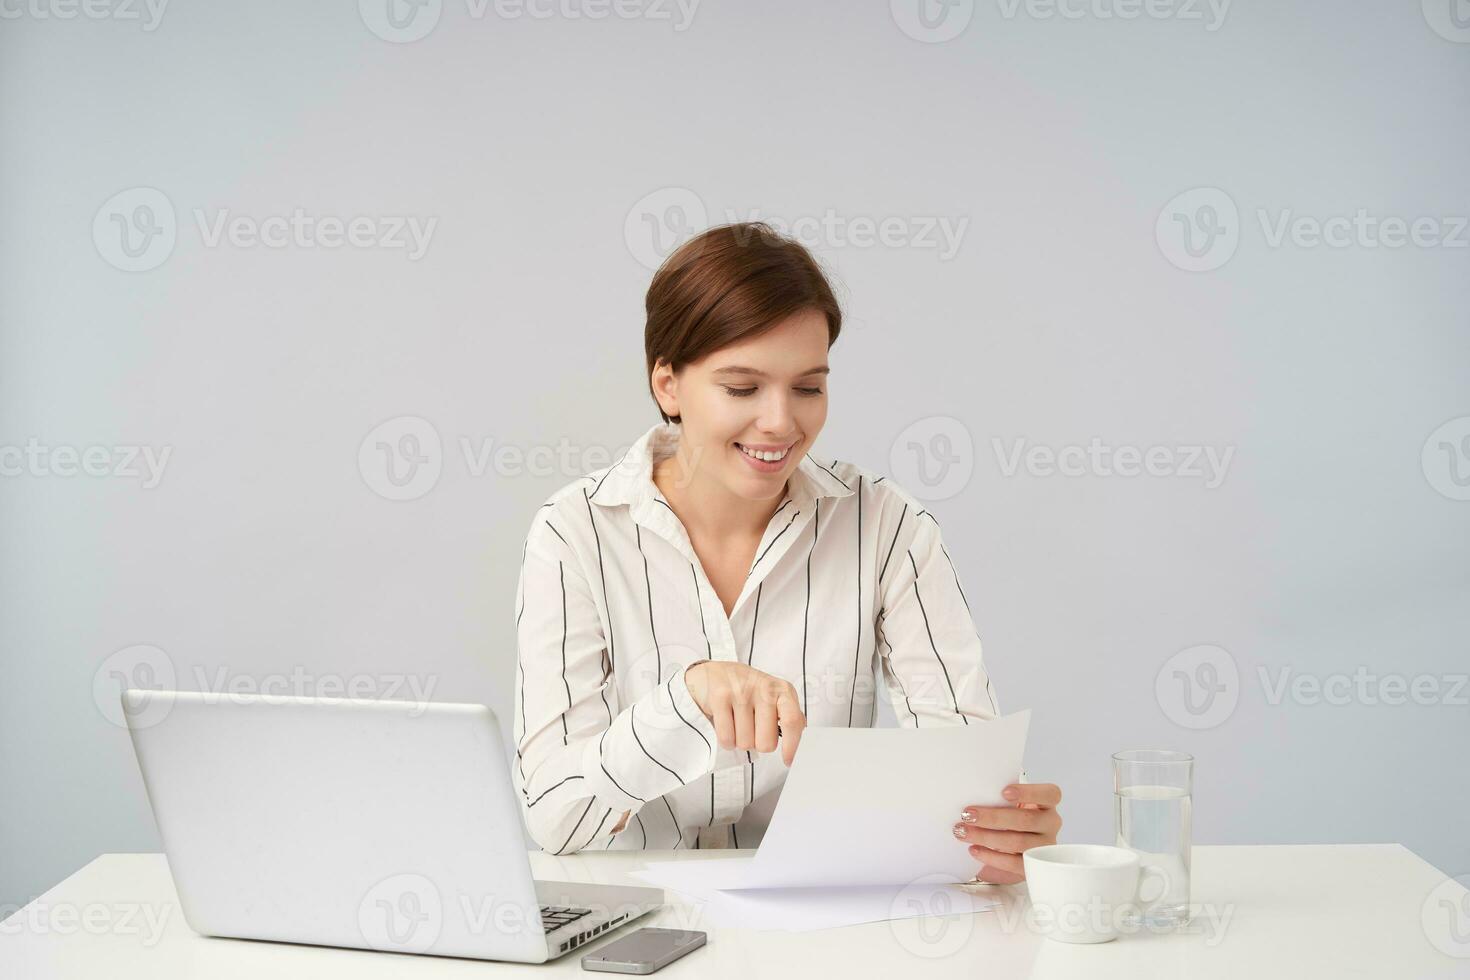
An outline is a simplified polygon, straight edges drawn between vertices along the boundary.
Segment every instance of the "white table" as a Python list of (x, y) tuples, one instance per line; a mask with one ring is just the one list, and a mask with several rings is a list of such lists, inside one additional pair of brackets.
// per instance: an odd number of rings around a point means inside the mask
[[(1040, 938), (1027, 926), (1025, 886), (988, 887), (1005, 900), (1002, 908), (978, 913), (881, 922), (805, 934), (716, 928), (704, 920), (701, 907), (668, 892), (669, 905), (641, 923), (709, 931), (708, 945), (661, 971), (662, 976), (752, 980), (930, 976), (965, 978), (1248, 978), (1393, 978), (1470, 977), (1470, 946), (1458, 958), (1436, 947), (1433, 931), (1442, 945), (1460, 934), (1470, 944), (1470, 920), (1449, 921), (1457, 909), (1436, 904), (1440, 898), (1462, 901), (1465, 890), (1401, 845), (1195, 846), (1193, 901), (1213, 908), (1184, 934), (1128, 936), (1102, 946), (1071, 946)], [(98, 858), (0, 925), (0, 977), (33, 980), (157, 980), (448, 978), (524, 975), (589, 976), (580, 968), (580, 955), (626, 933), (623, 929), (549, 964), (534, 966), (198, 937), (184, 924), (162, 854), (110, 854)], [(637, 884), (623, 874), (649, 860), (717, 860), (753, 851), (696, 852), (601, 852), (563, 857), (532, 853), (534, 872), (541, 878)], [(164, 924), (151, 930), (145, 911)]]

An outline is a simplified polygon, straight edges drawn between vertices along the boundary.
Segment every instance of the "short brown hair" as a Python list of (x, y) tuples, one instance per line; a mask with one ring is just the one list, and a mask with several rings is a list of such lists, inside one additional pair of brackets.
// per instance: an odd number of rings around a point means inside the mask
[[(830, 349), (840, 333), (842, 314), (831, 287), (817, 261), (801, 243), (781, 235), (765, 222), (746, 222), (712, 227), (679, 246), (656, 271), (646, 296), (645, 348), (651, 396), (653, 370), (661, 359), (677, 370), (735, 342), (765, 332), (792, 315), (807, 310), (817, 310), (827, 317)], [(681, 422), (680, 417), (668, 415), (658, 408), (665, 422)]]

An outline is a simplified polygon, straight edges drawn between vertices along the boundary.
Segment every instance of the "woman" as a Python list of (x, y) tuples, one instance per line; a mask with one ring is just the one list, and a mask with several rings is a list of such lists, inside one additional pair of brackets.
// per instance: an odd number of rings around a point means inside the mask
[[(538, 510), (524, 546), (517, 607), (516, 772), (531, 833), (544, 850), (758, 846), (806, 725), (871, 727), (875, 708), (874, 667), (881, 668), (899, 723), (920, 727), (971, 723), (999, 713), (968, 606), (933, 516), (906, 491), (860, 467), (810, 454), (827, 416), (827, 354), (840, 329), (841, 312), (818, 265), (802, 246), (757, 223), (714, 227), (682, 245), (661, 267), (648, 290), (645, 341), (650, 388), (664, 421), (648, 430), (618, 463), (564, 486)], [(1008, 807), (967, 807), (953, 828), (935, 827), (969, 845), (981, 880), (1010, 884), (1023, 879), (1021, 851), (1057, 840), (1059, 791), (1056, 785), (1024, 783), (1007, 788)]]

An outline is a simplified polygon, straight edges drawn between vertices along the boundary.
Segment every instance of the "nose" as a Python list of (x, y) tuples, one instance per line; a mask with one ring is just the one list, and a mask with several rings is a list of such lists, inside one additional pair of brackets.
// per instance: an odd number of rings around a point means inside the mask
[(764, 394), (757, 423), (759, 430), (776, 440), (790, 434), (794, 427), (794, 414), (791, 403), (791, 395), (787, 392), (780, 390), (779, 386), (770, 386)]

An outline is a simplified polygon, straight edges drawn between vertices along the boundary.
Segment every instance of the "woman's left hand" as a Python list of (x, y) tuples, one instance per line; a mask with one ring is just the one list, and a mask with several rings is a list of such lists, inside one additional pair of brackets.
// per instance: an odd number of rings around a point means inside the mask
[(960, 821), (954, 828), (954, 837), (970, 844), (969, 851), (982, 865), (976, 876), (977, 880), (1001, 884), (1011, 884), (1023, 881), (1025, 877), (1022, 853), (1030, 848), (1056, 843), (1062, 820), (1057, 810), (1061, 797), (1060, 787), (1047, 783), (1023, 783), (1006, 786), (1003, 797), (1014, 805), (1004, 806), (966, 806)]

